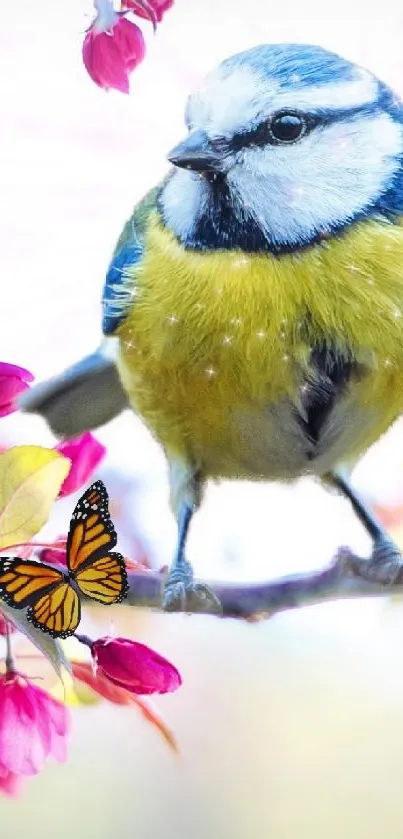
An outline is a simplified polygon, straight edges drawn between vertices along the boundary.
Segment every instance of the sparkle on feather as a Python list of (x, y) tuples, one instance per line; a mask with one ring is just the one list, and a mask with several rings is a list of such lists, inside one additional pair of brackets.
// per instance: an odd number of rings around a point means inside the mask
[(237, 257), (233, 260), (232, 265), (235, 268), (241, 268), (248, 264), (249, 264), (250, 260), (251, 259), (245, 256), (240, 256), (242, 257)]

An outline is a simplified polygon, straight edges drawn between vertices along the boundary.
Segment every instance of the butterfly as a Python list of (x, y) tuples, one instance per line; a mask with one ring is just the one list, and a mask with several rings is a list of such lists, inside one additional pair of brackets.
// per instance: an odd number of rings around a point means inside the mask
[(120, 553), (108, 552), (117, 544), (117, 537), (108, 509), (108, 494), (102, 481), (98, 480), (90, 486), (78, 501), (71, 519), (66, 547), (67, 573), (44, 563), (12, 557), (0, 557), (0, 598), (16, 609), (27, 608), (27, 619), (36, 627), (56, 638), (65, 638), (74, 634), (81, 620), (81, 606), (79, 592), (106, 605), (123, 601), (129, 588), (124, 560)]

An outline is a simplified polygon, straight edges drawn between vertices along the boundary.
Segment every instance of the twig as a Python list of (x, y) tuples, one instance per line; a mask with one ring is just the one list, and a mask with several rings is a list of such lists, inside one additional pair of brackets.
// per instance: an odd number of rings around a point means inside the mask
[[(220, 601), (222, 606), (222, 617), (227, 617), (247, 619), (267, 618), (279, 612), (336, 600), (366, 597), (387, 596), (397, 593), (403, 594), (403, 564), (401, 554), (396, 550), (394, 555), (389, 553), (386, 562), (374, 563), (370, 560), (365, 560), (352, 553), (349, 548), (341, 548), (329, 565), (323, 569), (292, 575), (256, 584), (208, 582), (204, 581)], [(142, 608), (161, 609), (163, 588), (165, 573), (147, 570), (128, 573), (129, 588), (127, 596), (122, 604)], [(202, 605), (197, 611), (208, 614), (210, 610), (207, 603), (204, 609)], [(65, 572), (65, 566), (58, 566), (55, 562), (54, 567)], [(92, 598), (91, 605), (102, 605)]]
[[(261, 583), (253, 584), (207, 583), (222, 603), (222, 616), (242, 618), (269, 617), (278, 612), (340, 599), (383, 596), (398, 592), (403, 593), (403, 577), (401, 561), (396, 560), (395, 580), (393, 584), (366, 579), (365, 572), (368, 563), (355, 555), (349, 549), (341, 548), (328, 567), (320, 570), (293, 575)], [(125, 603), (132, 606), (155, 608), (160, 608), (164, 576), (160, 573), (147, 571), (129, 574), (129, 591)]]

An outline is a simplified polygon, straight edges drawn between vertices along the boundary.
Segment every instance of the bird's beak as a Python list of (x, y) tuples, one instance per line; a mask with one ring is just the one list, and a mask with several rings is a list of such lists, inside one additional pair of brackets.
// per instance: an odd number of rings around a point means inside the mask
[(222, 171), (223, 155), (219, 151), (215, 150), (206, 134), (202, 131), (193, 131), (186, 139), (177, 145), (168, 153), (167, 158), (173, 165), (200, 173), (218, 173)]

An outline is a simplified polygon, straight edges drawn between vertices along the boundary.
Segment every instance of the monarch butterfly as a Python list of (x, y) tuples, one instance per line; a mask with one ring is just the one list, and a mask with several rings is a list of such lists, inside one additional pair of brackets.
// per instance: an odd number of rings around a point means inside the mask
[(77, 503), (71, 519), (66, 548), (67, 573), (43, 563), (11, 557), (0, 557), (0, 598), (16, 609), (27, 608), (27, 618), (33, 625), (54, 637), (65, 638), (73, 634), (79, 625), (81, 617), (81, 606), (78, 591), (89, 597), (108, 605), (122, 601), (127, 594), (128, 584), (124, 560), (120, 553), (108, 552), (117, 544), (117, 536), (108, 511), (108, 494), (102, 481), (98, 480), (90, 486)]

